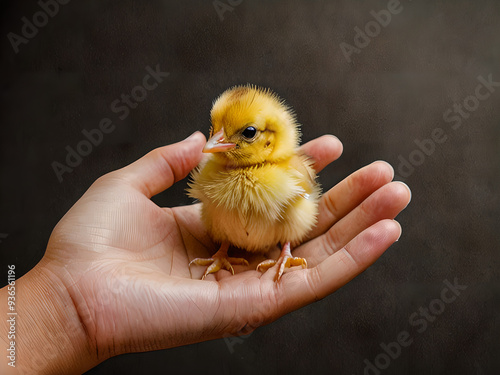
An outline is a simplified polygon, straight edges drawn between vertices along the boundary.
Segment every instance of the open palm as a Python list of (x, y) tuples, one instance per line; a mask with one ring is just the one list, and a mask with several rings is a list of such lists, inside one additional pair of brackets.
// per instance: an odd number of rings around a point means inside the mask
[[(198, 132), (187, 140), (154, 150), (133, 164), (99, 178), (62, 219), (53, 231), (41, 266), (61, 281), (74, 304), (98, 361), (120, 353), (165, 348), (236, 334), (244, 334), (291, 311), (328, 295), (346, 283), (369, 266), (399, 237), (401, 229), (393, 219), (409, 202), (410, 192), (403, 183), (391, 183), (393, 171), (387, 163), (377, 162), (359, 170), (326, 193), (321, 200), (319, 222), (306, 242), (294, 250), (294, 255), (307, 258), (309, 268), (288, 271), (278, 283), (274, 282), (274, 268), (262, 274), (253, 267), (260, 260), (252, 254), (249, 267), (236, 266), (234, 276), (224, 269), (202, 281), (203, 267), (189, 267), (190, 259), (211, 256), (218, 249), (208, 236), (200, 220), (199, 205), (170, 208), (160, 208), (149, 199), (184, 177), (199, 163), (205, 138)], [(334, 136), (323, 136), (301, 147), (314, 159), (317, 172), (338, 157), (343, 147)]]

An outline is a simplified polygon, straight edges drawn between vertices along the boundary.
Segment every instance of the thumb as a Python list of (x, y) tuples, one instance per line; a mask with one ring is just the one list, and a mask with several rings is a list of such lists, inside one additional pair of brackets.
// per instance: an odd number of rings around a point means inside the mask
[(201, 150), (206, 140), (203, 134), (197, 131), (183, 141), (155, 149), (133, 163), (115, 172), (115, 177), (126, 181), (149, 198), (163, 191), (171, 186), (176, 182), (184, 178), (193, 168), (197, 166), (202, 157)]

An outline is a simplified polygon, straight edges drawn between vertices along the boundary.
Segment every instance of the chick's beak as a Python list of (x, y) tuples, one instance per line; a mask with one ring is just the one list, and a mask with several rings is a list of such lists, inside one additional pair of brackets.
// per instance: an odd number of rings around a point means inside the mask
[(222, 128), (219, 132), (215, 133), (208, 141), (202, 151), (204, 153), (209, 153), (222, 152), (227, 151), (236, 147), (236, 144), (234, 143), (225, 142), (224, 128)]

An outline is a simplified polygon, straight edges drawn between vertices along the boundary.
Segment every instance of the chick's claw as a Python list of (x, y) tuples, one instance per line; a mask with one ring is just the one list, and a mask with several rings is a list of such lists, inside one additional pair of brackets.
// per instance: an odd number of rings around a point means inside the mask
[(223, 244), (217, 253), (211, 258), (196, 258), (192, 260), (189, 264), (190, 267), (193, 264), (204, 266), (208, 266), (206, 270), (201, 279), (203, 280), (205, 277), (211, 273), (215, 273), (221, 269), (225, 269), (229, 271), (234, 275), (234, 270), (232, 265), (248, 265), (248, 263), (245, 259), (241, 258), (235, 258), (227, 256), (227, 251), (229, 247), (229, 244)]
[(302, 268), (307, 268), (307, 262), (305, 258), (295, 257), (291, 256), (290, 246), (289, 242), (284, 244), (281, 254), (278, 260), (269, 259), (262, 262), (257, 266), (257, 270), (263, 272), (267, 271), (270, 268), (279, 263), (279, 268), (275, 277), (275, 281), (279, 281), (284, 272), (285, 268), (290, 268), (294, 266), (302, 266)]
[(215, 273), (221, 269), (225, 269), (229, 271), (234, 275), (234, 270), (232, 265), (248, 265), (248, 263), (245, 259), (241, 258), (237, 258), (227, 257), (228, 258), (220, 257), (215, 258), (196, 258), (190, 262), (190, 266), (194, 264), (202, 266), (208, 266), (206, 270), (201, 279), (203, 280), (205, 277), (211, 273)]

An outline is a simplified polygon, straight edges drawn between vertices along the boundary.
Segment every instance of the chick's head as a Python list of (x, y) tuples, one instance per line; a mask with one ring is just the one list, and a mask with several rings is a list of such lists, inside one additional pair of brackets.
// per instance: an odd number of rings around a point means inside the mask
[(223, 163), (239, 167), (248, 166), (268, 162), (278, 162), (293, 155), (298, 145), (300, 135), (297, 122), (293, 113), (276, 94), (268, 90), (249, 85), (230, 88), (217, 98), (211, 111), (211, 118), (212, 126), (209, 140), (203, 151), (213, 153), (214, 157)]

